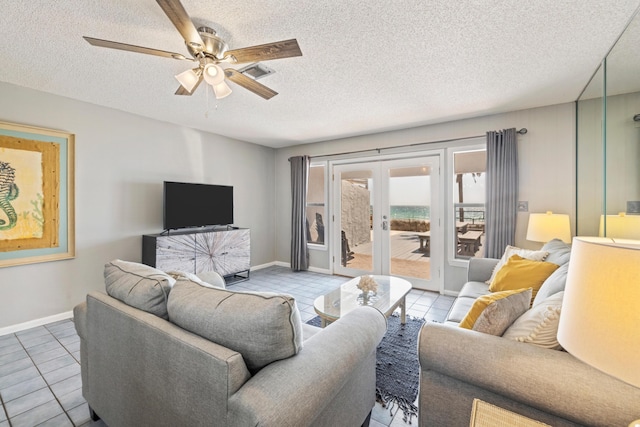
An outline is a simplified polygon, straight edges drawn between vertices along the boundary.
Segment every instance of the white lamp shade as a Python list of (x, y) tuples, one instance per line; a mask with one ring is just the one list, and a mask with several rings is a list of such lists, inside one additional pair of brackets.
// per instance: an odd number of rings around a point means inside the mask
[(550, 211), (543, 213), (532, 213), (529, 217), (526, 239), (532, 241), (546, 243), (556, 238), (561, 240), (566, 243), (571, 243), (571, 232), (569, 215), (563, 214), (554, 214)]
[[(617, 215), (601, 215), (599, 227), (599, 236), (604, 236), (612, 238), (620, 238), (640, 240), (640, 215), (626, 215), (623, 211)], [(606, 234), (605, 231), (605, 220), (606, 222)]]
[(189, 69), (175, 76), (175, 77), (180, 83), (183, 87), (185, 89), (190, 93), (192, 92), (194, 88), (197, 84), (200, 78), (200, 73), (201, 73), (200, 69)]
[(640, 386), (640, 241), (622, 240), (606, 238), (596, 238), (576, 237), (573, 241), (568, 273), (558, 331), (558, 340), (567, 351), (584, 362), (604, 372), (636, 387)]
[(214, 92), (217, 99), (221, 99), (229, 95), (232, 91), (230, 87), (225, 83), (227, 82), (222, 81), (222, 82), (214, 86), (213, 87)]
[(223, 69), (217, 65), (213, 64), (207, 64), (204, 68), (203, 75), (205, 81), (209, 84), (214, 87), (219, 84), (223, 82), (225, 77)]

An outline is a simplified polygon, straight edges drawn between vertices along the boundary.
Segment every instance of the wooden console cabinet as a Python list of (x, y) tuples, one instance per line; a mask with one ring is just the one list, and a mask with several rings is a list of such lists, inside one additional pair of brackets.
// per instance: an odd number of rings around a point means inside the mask
[(143, 235), (143, 247), (142, 262), (148, 265), (164, 271), (177, 270), (184, 271), (196, 274), (207, 271), (215, 271), (224, 277), (227, 283), (248, 279), (250, 267), (250, 229), (235, 229), (212, 230), (192, 232), (188, 231), (182, 231), (166, 234)]

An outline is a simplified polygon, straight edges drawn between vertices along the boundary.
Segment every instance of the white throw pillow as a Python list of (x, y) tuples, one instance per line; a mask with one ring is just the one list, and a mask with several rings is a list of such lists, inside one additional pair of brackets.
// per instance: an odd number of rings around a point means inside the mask
[(503, 334), (503, 338), (515, 340), (521, 342), (533, 344), (545, 348), (559, 350), (562, 348), (557, 339), (557, 334), (564, 290), (551, 296), (526, 312), (516, 320)]
[[(192, 273), (177, 270), (167, 271), (166, 273), (177, 281), (183, 280), (190, 281), (204, 287), (215, 288), (225, 288), (225, 283), (223, 278), (221, 284), (216, 280), (212, 280), (209, 282), (199, 275), (196, 275)], [(211, 275), (204, 277), (211, 277), (211, 279), (216, 279), (216, 277), (220, 277), (217, 273), (213, 272), (217, 276)]]
[(498, 271), (504, 266), (511, 256), (518, 255), (523, 258), (534, 261), (544, 261), (550, 252), (540, 250), (538, 251), (524, 249), (508, 245), (510, 246), (506, 247), (502, 257), (496, 265), (489, 280), (485, 282), (490, 285), (494, 279)]

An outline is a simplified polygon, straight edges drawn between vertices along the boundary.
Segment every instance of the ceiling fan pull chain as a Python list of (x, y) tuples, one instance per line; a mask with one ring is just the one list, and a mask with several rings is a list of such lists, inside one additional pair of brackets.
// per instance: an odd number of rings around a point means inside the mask
[[(205, 89), (206, 94), (206, 98), (207, 108), (205, 112), (205, 118), (209, 118), (209, 113), (211, 110), (209, 100), (209, 89), (215, 96), (215, 93), (213, 93), (213, 87), (209, 85), (206, 85), (206, 91)], [(217, 97), (216, 99), (216, 103), (214, 109), (215, 110), (219, 109), (218, 108)]]

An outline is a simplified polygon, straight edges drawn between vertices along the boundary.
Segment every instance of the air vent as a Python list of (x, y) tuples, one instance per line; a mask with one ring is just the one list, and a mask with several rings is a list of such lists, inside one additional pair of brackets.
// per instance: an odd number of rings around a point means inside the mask
[(262, 64), (258, 63), (254, 63), (243, 68), (239, 70), (242, 73), (251, 77), (255, 80), (262, 78), (276, 72), (272, 69)]

